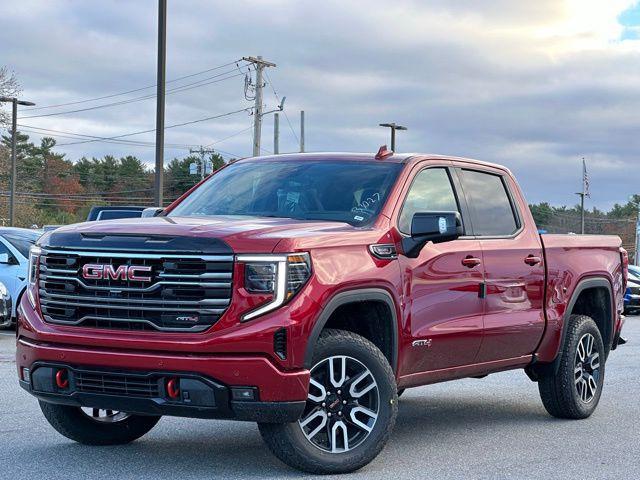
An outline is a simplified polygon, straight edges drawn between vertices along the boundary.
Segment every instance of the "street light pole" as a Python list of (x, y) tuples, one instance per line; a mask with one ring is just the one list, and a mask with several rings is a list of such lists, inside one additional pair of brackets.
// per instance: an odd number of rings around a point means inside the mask
[(20, 100), (14, 97), (0, 97), (0, 102), (12, 102), (12, 130), (11, 153), (11, 180), (10, 191), (9, 216), (10, 226), (14, 226), (15, 220), (15, 198), (17, 179), (17, 105), (28, 106), (35, 106), (36, 103)]
[(396, 130), (400, 130), (403, 131), (407, 130), (407, 127), (399, 125), (395, 123), (382, 123), (378, 126), (386, 127), (391, 129), (391, 150), (395, 152), (396, 138)]

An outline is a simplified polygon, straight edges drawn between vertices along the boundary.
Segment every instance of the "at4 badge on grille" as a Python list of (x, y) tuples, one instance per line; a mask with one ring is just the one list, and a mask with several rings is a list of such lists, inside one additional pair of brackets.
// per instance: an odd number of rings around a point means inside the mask
[(82, 269), (82, 278), (90, 280), (117, 280), (128, 281), (149, 282), (152, 280), (150, 274), (152, 270), (152, 266), (130, 265), (122, 265), (115, 267), (109, 264), (85, 264)]

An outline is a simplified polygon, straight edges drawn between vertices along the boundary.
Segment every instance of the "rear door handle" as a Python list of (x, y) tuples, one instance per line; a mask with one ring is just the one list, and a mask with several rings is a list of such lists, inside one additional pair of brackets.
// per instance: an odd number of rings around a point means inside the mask
[(481, 264), (482, 263), (480, 259), (475, 257), (469, 256), (468, 256), (461, 261), (462, 265), (468, 268), (473, 268)]
[(541, 257), (532, 255), (528, 255), (524, 260), (524, 261), (527, 265), (534, 266), (541, 263)]

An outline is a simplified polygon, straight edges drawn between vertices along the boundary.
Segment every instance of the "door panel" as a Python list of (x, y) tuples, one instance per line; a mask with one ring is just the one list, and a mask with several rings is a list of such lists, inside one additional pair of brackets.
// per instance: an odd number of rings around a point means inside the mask
[(535, 350), (543, 334), (545, 323), (543, 308), (544, 280), (543, 252), (539, 237), (534, 228), (524, 228), (522, 212), (528, 213), (527, 206), (517, 204), (511, 192), (517, 189), (511, 178), (498, 171), (476, 171), (464, 169), (460, 172), (466, 198), (471, 207), (471, 211), (474, 233), (480, 242), (483, 258), (486, 289), (486, 298), (484, 302), (484, 335), (477, 362), (485, 362), (513, 358), (530, 354)]
[(468, 267), (463, 265), (463, 260), (468, 257), (483, 258), (479, 242), (475, 240), (460, 239), (440, 244), (429, 244), (424, 247), (418, 258), (412, 259), (400, 256), (400, 262), (405, 280), (405, 295), (409, 317), (410, 333), (413, 341), (425, 341), (415, 346), (410, 346), (406, 356), (407, 374), (422, 372), (470, 364), (474, 362), (482, 341), (483, 321), (482, 315), (483, 301), (479, 296), (480, 285), (483, 281), (482, 265)]
[(545, 325), (543, 310), (544, 272), (542, 262), (535, 265), (529, 265), (523, 260), (530, 255), (538, 256), (542, 260), (542, 252), (539, 243), (525, 237), (508, 240), (481, 240), (485, 265), (485, 279), (487, 287), (487, 295), (485, 305), (485, 334), (478, 360), (479, 362), (512, 358), (533, 353), (542, 337)]

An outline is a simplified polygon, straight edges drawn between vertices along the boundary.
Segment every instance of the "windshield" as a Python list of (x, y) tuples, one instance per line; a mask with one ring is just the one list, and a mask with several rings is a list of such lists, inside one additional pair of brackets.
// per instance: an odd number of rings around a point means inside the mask
[(35, 231), (26, 231), (22, 232), (16, 232), (6, 233), (2, 236), (8, 241), (26, 258), (28, 258), (29, 252), (30, 247), (35, 244), (35, 243), (42, 233)]
[(330, 161), (288, 160), (284, 161), (255, 161), (232, 164), (213, 176), (170, 212), (168, 216), (204, 216), (223, 215), (279, 217), (309, 220), (324, 220), (345, 222), (359, 226), (373, 221), (382, 207), (402, 165), (397, 163), (354, 161)]

